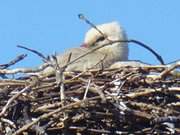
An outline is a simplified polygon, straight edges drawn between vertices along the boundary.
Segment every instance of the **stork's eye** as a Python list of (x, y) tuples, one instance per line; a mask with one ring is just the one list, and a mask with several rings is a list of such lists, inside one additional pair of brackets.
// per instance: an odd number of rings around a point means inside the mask
[(102, 41), (106, 39), (104, 38), (106, 37), (103, 36), (99, 37), (96, 41), (96, 43)]

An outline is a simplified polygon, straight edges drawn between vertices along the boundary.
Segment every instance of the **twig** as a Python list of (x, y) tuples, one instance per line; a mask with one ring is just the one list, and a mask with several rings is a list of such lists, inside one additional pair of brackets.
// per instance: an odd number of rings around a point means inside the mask
[(83, 20), (88, 24), (95, 29), (104, 37), (110, 42), (112, 41), (109, 39), (108, 38), (104, 33), (100, 30), (90, 21), (82, 14), (80, 14), (78, 15), (79, 19)]
[(24, 59), (27, 55), (28, 54), (22, 54), (20, 55), (19, 55), (14, 59), (8, 63), (6, 64), (2, 64), (0, 65), (0, 69), (5, 69), (15, 64)]
[(30, 83), (31, 84), (27, 86), (19, 92), (13, 96), (7, 101), (6, 105), (5, 105), (0, 113), (0, 117), (2, 117), (5, 113), (11, 103), (23, 93), (27, 91), (33, 87), (35, 84), (36, 86), (36, 84), (38, 80), (34, 80)]
[(23, 93), (29, 90), (32, 86), (33, 85), (30, 85), (26, 87), (19, 92), (15, 95), (11, 97), (3, 108), (1, 112), (0, 113), (0, 117), (2, 117), (5, 113), (11, 103)]
[(168, 68), (163, 71), (159, 76), (161, 78), (162, 78), (170, 72), (176, 68), (180, 67), (180, 61), (178, 61), (174, 64), (173, 64)]
[(128, 104), (130, 104), (130, 105), (140, 109), (141, 110), (150, 110), (166, 113), (168, 115), (170, 115), (176, 112), (171, 110), (168, 109), (168, 110), (164, 108), (159, 107), (151, 104), (141, 102), (137, 102), (129, 101)]
[(89, 88), (91, 80), (89, 78), (88, 83), (84, 94), (83, 99), (84, 101), (86, 99)]
[(4, 118), (0, 118), (1, 121), (9, 124), (11, 127), (16, 128), (16, 126), (14, 122), (8, 119)]
[(125, 85), (126, 81), (127, 80), (124, 80), (119, 87), (117, 92), (117, 96), (119, 96), (124, 85)]
[(41, 106), (34, 110), (36, 111), (33, 112), (42, 112), (49, 109), (53, 108), (57, 108), (62, 106), (63, 103), (61, 102), (57, 102), (59, 103), (54, 103)]
[(72, 130), (82, 131), (91, 132), (93, 135), (93, 133), (96, 134), (116, 134), (117, 135), (128, 134), (128, 132), (125, 132), (121, 131), (123, 132), (119, 131), (115, 131), (100, 129), (94, 129), (81, 126), (83, 127), (74, 126), (72, 126), (68, 128)]
[[(161, 88), (153, 89), (151, 88), (147, 88), (141, 91), (135, 92), (134, 92), (127, 94), (124, 95), (130, 98), (136, 98), (142, 96), (147, 96), (152, 93), (159, 92), (165, 92), (163, 90), (165, 89)], [(177, 91), (175, 92), (180, 92), (180, 88), (178, 87), (171, 87), (173, 88), (168, 88), (168, 92), (170, 93), (171, 92)]]
[(11, 135), (18, 135), (22, 133), (24, 131), (25, 131), (35, 124), (44, 119), (46, 119), (57, 113), (64, 111), (65, 109), (72, 108), (74, 106), (80, 106), (80, 105), (85, 103), (89, 101), (90, 100), (97, 99), (101, 98), (98, 96), (96, 97), (95, 97), (81, 101), (78, 101), (74, 103), (72, 103), (57, 109), (49, 113), (45, 114), (42, 115), (35, 120), (25, 125), (21, 128), (19, 129), (14, 133)]
[(156, 52), (151, 48), (143, 43), (137, 40), (131, 39), (127, 41), (130, 42), (131, 44), (131, 42), (139, 45), (150, 51), (151, 53), (155, 55), (155, 57), (159, 60), (162, 65), (164, 65), (165, 64), (163, 58)]
[(49, 66), (49, 64), (45, 64), (36, 69), (26, 68), (18, 68), (9, 70), (7, 69), (0, 69), (0, 74), (9, 74), (24, 73), (33, 73), (33, 75), (38, 72), (42, 71), (43, 70), (47, 67)]
[(36, 50), (32, 49), (26, 47), (21, 45), (17, 45), (17, 47), (22, 48), (26, 50), (30, 51), (36, 54), (44, 60), (47, 60), (47, 58), (41, 53)]
[[(59, 73), (56, 69), (56, 78), (58, 78), (60, 79), (59, 80), (58, 84), (60, 84), (60, 97), (61, 101), (64, 101), (65, 97), (64, 90), (64, 83), (65, 77), (64, 76), (64, 72), (67, 67), (60, 68), (59, 65), (58, 67)], [(66, 64), (67, 63), (71, 60), (72, 53), (69, 54)], [(56, 63), (58, 65), (57, 60)], [(58, 79), (55, 79), (57, 80), (58, 80)]]
[(151, 124), (156, 124), (165, 122), (178, 123), (180, 122), (180, 116), (167, 116), (165, 117), (159, 117), (154, 119)]

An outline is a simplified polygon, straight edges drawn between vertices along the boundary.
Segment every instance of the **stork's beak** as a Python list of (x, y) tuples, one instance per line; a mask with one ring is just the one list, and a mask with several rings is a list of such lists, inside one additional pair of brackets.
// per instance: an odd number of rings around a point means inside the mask
[(84, 43), (79, 47), (83, 47), (87, 48), (89, 46), (85, 43)]

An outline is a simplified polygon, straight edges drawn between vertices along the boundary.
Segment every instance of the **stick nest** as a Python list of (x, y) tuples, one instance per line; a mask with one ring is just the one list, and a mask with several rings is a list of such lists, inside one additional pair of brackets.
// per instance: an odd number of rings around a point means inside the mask
[(116, 69), (110, 69), (100, 70), (96, 69), (85, 72), (63, 72), (62, 78), (59, 80), (54, 76), (43, 78), (39, 78), (36, 76), (30, 76), (13, 79), (9, 78), (0, 80), (0, 134), (12, 135), (25, 134), (40, 134), (44, 135), (77, 134), (77, 135), (84, 134), (152, 134), (180, 134), (180, 83), (179, 72), (170, 72), (169, 68), (165, 68), (156, 66), (152, 67), (128, 67)]

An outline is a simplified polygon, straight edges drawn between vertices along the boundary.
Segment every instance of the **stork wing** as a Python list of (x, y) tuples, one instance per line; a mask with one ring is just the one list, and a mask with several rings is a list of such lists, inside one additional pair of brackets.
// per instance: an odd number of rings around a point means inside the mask
[[(105, 55), (101, 53), (94, 51), (96, 52), (93, 52), (81, 58), (69, 65), (68, 64), (67, 70), (72, 71), (85, 71), (87, 69), (96, 67), (96, 68), (101, 66), (100, 62), (101, 63), (105, 58)], [(73, 48), (71, 49), (70, 49), (63, 54), (57, 55), (58, 64), (61, 66), (59, 67), (61, 67), (67, 64), (69, 56), (71, 53), (71, 57), (70, 61), (72, 61), (77, 58), (84, 54), (85, 54), (90, 50), (86, 48)]]

